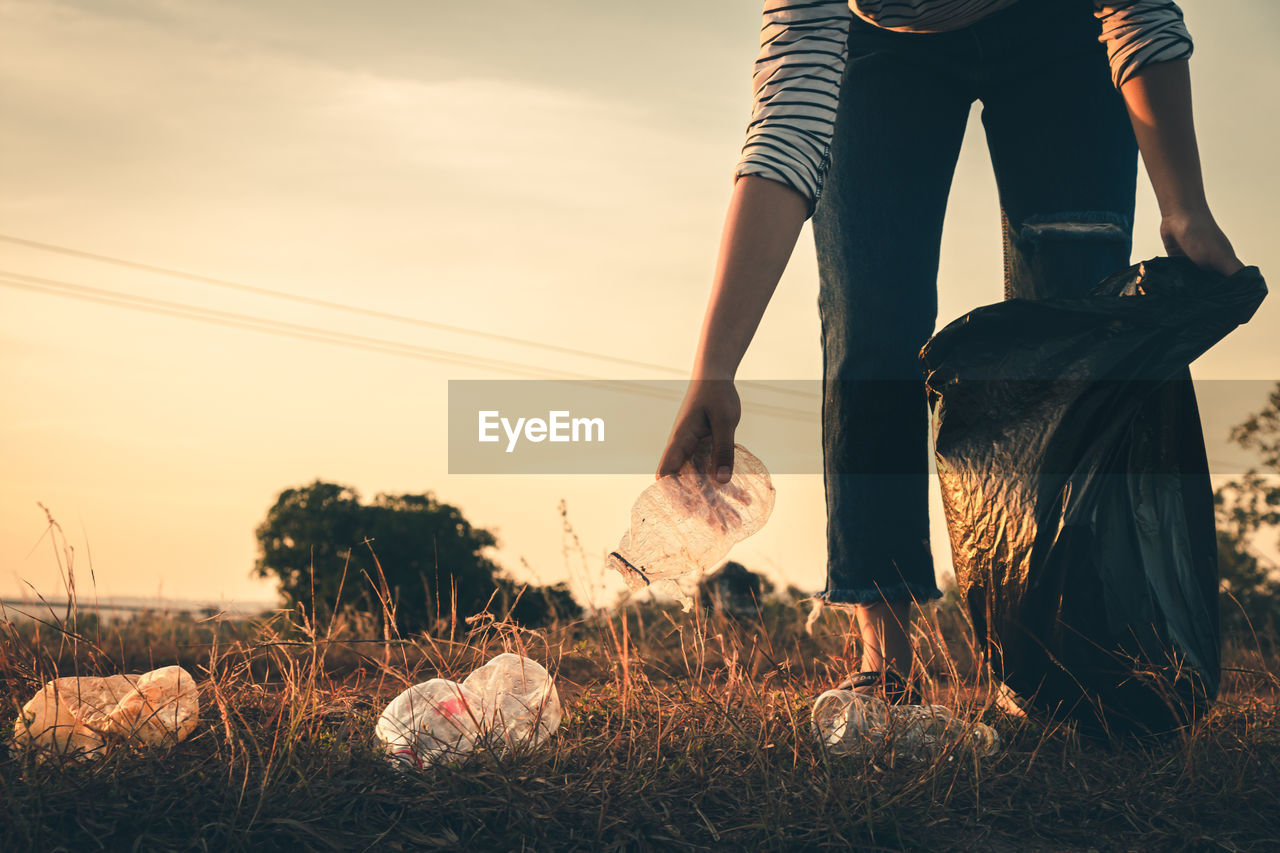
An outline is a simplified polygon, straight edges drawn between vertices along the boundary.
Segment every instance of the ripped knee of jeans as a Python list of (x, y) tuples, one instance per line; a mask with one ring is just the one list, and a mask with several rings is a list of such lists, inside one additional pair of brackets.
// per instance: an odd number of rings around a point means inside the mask
[(1128, 216), (1116, 211), (1066, 211), (1028, 216), (1014, 227), (1011, 222), (1006, 236), (1006, 298), (1038, 298), (1085, 296), (1098, 282), (1128, 265), (1132, 244), (1132, 224)]

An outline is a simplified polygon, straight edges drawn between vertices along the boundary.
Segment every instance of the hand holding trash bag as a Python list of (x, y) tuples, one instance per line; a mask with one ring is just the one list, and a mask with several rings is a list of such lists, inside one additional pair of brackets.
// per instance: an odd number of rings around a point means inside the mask
[(1203, 437), (1188, 365), (1238, 325), (1248, 321), (1266, 294), (1265, 282), (1253, 266), (1224, 278), (1182, 259), (1155, 259), (1109, 277), (1084, 298), (1009, 301), (977, 309), (938, 332), (921, 351), (933, 421), (935, 452), (959, 589), (998, 678), (1044, 713), (1073, 716), (1092, 735), (1167, 733), (1195, 719), (1217, 694), (1220, 671), (1217, 613), (1218, 582), (1215, 520)]

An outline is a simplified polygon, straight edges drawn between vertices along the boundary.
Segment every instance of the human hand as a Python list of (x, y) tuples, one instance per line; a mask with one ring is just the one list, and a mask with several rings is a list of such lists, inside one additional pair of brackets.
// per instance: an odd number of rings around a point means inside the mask
[(1168, 256), (1184, 256), (1203, 268), (1213, 270), (1225, 276), (1233, 274), (1244, 266), (1237, 256), (1230, 242), (1209, 211), (1205, 210), (1197, 212), (1177, 212), (1163, 217), (1160, 226), (1160, 234)]
[(717, 483), (727, 483), (731, 479), (734, 454), (734, 433), (741, 416), (741, 402), (731, 379), (701, 380), (696, 379), (691, 381), (675, 421), (656, 474), (656, 478), (676, 473), (684, 462), (690, 458), (699, 442), (708, 435), (712, 437), (713, 447), (708, 474), (715, 476)]

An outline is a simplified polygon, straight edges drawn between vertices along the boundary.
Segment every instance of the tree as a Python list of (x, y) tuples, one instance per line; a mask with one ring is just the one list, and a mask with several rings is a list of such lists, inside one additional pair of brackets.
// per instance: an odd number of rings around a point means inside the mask
[(709, 611), (719, 610), (722, 614), (739, 618), (752, 619), (760, 613), (766, 596), (773, 592), (774, 586), (765, 575), (750, 570), (737, 561), (728, 561), (718, 569), (702, 577), (698, 582), (697, 591), (702, 604)]
[(1221, 604), (1223, 625), (1234, 631), (1248, 630), (1248, 624), (1258, 631), (1280, 624), (1280, 581), (1276, 576), (1278, 567), (1254, 550), (1252, 543), (1264, 530), (1273, 530), (1280, 525), (1280, 382), (1269, 394), (1266, 407), (1232, 429), (1231, 440), (1242, 447), (1259, 452), (1263, 472), (1253, 467), (1241, 477), (1225, 484), (1214, 493), (1218, 521), (1218, 545), (1221, 585), (1224, 593)]
[(437, 501), (433, 494), (378, 494), (370, 504), (363, 504), (354, 488), (317, 480), (308, 486), (284, 490), (256, 530), (259, 552), (254, 571), (258, 577), (276, 577), (286, 603), (326, 612), (338, 603), (340, 586), (342, 602), (377, 614), (381, 610), (378, 589), (395, 603), (397, 627), (403, 631), (430, 629), (455, 610), (460, 619), (487, 609), (527, 625), (540, 625), (556, 617), (575, 617), (581, 612), (564, 584), (523, 591), (485, 555), (498, 542), (489, 530), (471, 525), (457, 507)]

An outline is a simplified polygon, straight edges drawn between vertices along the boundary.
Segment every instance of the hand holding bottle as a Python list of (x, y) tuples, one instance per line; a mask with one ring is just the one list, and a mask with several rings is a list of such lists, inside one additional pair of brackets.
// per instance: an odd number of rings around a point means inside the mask
[(734, 435), (741, 413), (741, 402), (731, 379), (717, 380), (695, 380), (691, 382), (674, 424), (656, 474), (658, 478), (675, 474), (685, 462), (691, 458), (700, 442), (708, 438), (712, 440), (712, 451), (709, 457), (706, 473), (720, 483), (729, 483), (733, 472)]

